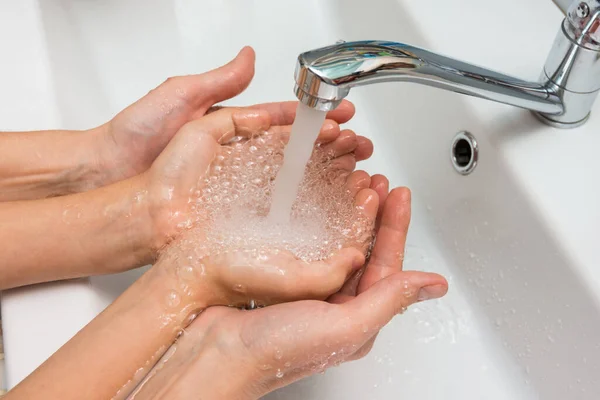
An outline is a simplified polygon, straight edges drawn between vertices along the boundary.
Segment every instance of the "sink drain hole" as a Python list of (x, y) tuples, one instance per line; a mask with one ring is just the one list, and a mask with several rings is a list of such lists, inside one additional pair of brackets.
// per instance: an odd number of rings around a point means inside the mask
[(451, 161), (456, 171), (464, 175), (471, 173), (477, 165), (478, 153), (478, 148), (477, 143), (473, 135), (468, 132), (464, 131), (458, 133), (454, 138), (451, 149)]

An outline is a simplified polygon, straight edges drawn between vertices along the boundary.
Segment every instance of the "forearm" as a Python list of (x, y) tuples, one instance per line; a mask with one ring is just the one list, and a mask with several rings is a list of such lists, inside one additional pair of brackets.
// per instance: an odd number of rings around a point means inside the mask
[(97, 161), (95, 152), (97, 148), (98, 135), (96, 129), (87, 131), (68, 131), (64, 130), (24, 132), (0, 132), (0, 201), (10, 201), (38, 199), (85, 191), (100, 186), (102, 172)]
[(0, 203), (0, 242), (3, 246), (3, 256), (0, 260), (0, 290), (28, 284), (116, 272), (153, 262), (153, 230), (149, 222), (142, 175), (134, 178), (85, 193), (33, 201), (10, 202)]
[(179, 291), (177, 279), (161, 268), (153, 267), (102, 313), (91, 322), (41, 366), (9, 393), (7, 399), (34, 399), (38, 398), (67, 400), (72, 399), (102, 400), (114, 398), (125, 398), (128, 394), (174, 341), (186, 323), (190, 314), (206, 307), (199, 298), (182, 295), (175, 301), (171, 293)]

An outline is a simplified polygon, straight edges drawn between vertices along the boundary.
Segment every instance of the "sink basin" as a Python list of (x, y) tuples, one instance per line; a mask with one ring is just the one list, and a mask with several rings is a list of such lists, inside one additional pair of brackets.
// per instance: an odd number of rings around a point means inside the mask
[[(563, 131), (542, 125), (527, 111), (417, 85), (396, 83), (354, 89), (348, 98), (356, 103), (358, 114), (349, 126), (374, 140), (375, 156), (361, 166), (369, 172), (386, 174), (394, 186), (405, 185), (413, 189), (414, 209), (404, 268), (441, 272), (452, 285), (446, 298), (414, 306), (383, 330), (372, 353), (363, 360), (341, 366), (269, 395), (267, 399), (378, 399), (417, 398), (432, 400), (459, 399), (597, 399), (600, 392), (600, 257), (596, 250), (600, 232), (600, 157), (600, 108), (597, 104), (589, 122), (581, 128)], [(0, 96), (0, 117), (5, 129), (86, 128), (102, 123), (169, 76), (208, 70), (229, 60), (246, 43), (257, 50), (257, 74), (252, 86), (232, 103), (240, 105), (293, 98), (293, 69), (297, 53), (340, 40), (381, 39), (406, 42), (527, 79), (537, 79), (563, 16), (550, 0), (506, 0), (500, 5), (478, 0), (454, 0), (442, 2), (399, 0), (351, 0), (238, 1), (198, 2), (190, 0), (156, 1), (150, 7), (142, 0), (93, 2), (73, 0), (27, 1), (1, 6), (14, 13), (0, 12), (0, 22), (11, 15), (23, 16), (18, 27), (29, 46), (2, 43), (3, 55), (18, 51), (20, 56), (0, 67), (0, 82), (8, 87)], [(14, 386), (118, 296), (142, 271), (50, 284), (3, 292), (2, 309), (8, 385)], [(479, 164), (469, 176), (457, 174), (449, 159), (454, 134), (467, 130), (479, 143)]]

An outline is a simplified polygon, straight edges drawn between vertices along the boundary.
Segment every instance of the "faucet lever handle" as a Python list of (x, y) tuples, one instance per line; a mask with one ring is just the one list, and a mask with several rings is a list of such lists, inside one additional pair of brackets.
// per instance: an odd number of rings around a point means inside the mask
[(590, 49), (600, 51), (600, 0), (583, 0), (579, 1), (574, 1), (568, 10), (565, 26), (565, 29), (573, 41), (582, 46)]

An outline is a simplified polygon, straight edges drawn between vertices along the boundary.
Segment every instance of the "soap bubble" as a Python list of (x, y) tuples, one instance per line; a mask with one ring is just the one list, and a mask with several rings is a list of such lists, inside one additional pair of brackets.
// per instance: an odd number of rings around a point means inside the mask
[(266, 132), (248, 139), (242, 138), (233, 140), (227, 145), (222, 146), (209, 171), (198, 189), (192, 195), (189, 211), (196, 215), (190, 218), (191, 224), (163, 253), (170, 253), (173, 260), (192, 252), (199, 261), (203, 257), (238, 251), (269, 252), (287, 250), (303, 261), (312, 262), (326, 259), (342, 248), (352, 245), (368, 246), (373, 238), (373, 224), (354, 206), (354, 200), (344, 184), (350, 172), (336, 168), (333, 156), (316, 146), (311, 160), (307, 165), (289, 223), (274, 222), (268, 218), (275, 178), (283, 163), (284, 143), (275, 133)]

